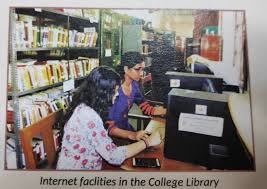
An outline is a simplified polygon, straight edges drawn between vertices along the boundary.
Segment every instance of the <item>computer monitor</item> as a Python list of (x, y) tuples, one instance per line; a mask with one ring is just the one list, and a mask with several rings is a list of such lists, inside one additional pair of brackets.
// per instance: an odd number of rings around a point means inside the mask
[(230, 115), (227, 102), (228, 100), (228, 96), (224, 94), (211, 93), (207, 92), (188, 90), (175, 88), (170, 91), (168, 95), (168, 100), (166, 120), (166, 125), (164, 149), (164, 156), (170, 159), (193, 163), (207, 167), (209, 169), (249, 170), (253, 169), (253, 161), (246, 149), (242, 144)]
[(160, 78), (153, 78), (153, 74), (152, 77), (152, 93), (154, 100), (158, 101), (163, 102), (166, 104), (169, 91), (173, 88), (190, 89), (190, 90), (203, 91), (215, 93), (222, 93), (223, 83), (223, 79), (221, 78), (215, 77), (214, 75), (204, 74), (189, 73), (183, 72), (167, 71), (164, 76), (159, 79)]

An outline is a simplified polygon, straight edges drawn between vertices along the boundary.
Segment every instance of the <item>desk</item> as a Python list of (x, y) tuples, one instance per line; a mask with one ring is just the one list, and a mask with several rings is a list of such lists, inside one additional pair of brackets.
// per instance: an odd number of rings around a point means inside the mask
[(165, 158), (163, 153), (164, 147), (165, 126), (165, 120), (158, 118), (156, 118), (151, 120), (148, 126), (149, 127), (150, 126), (151, 127), (153, 131), (158, 130), (160, 134), (163, 139), (163, 141), (160, 145), (155, 147), (151, 147), (141, 152), (134, 157), (153, 158), (159, 158), (161, 164), (161, 168), (137, 168), (132, 166), (132, 158), (127, 159), (120, 168), (116, 167), (111, 168), (113, 167), (110, 165), (106, 165), (106, 163), (103, 167), (104, 170), (116, 170), (137, 171), (143, 171), (141, 172), (150, 171), (205, 171), (206, 169), (205, 167), (183, 162), (169, 159)]
[(135, 157), (150, 158), (159, 158), (161, 164), (161, 168), (137, 168), (132, 166), (132, 158), (127, 159), (121, 167), (121, 169), (129, 171), (144, 171), (142, 172), (149, 171), (202, 171), (207, 169), (204, 167), (183, 162), (169, 159), (165, 158), (163, 154), (164, 145), (162, 142), (157, 148), (153, 148), (153, 150), (148, 149), (142, 152), (135, 156)]

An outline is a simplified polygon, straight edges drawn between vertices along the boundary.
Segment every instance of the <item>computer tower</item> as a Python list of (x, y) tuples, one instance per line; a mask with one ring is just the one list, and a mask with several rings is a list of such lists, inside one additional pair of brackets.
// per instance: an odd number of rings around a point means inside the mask
[[(210, 169), (246, 170), (252, 170), (254, 167), (254, 161), (243, 144), (238, 134), (230, 115), (227, 102), (228, 96), (224, 94), (211, 93), (207, 92), (179, 89), (175, 88), (170, 91), (168, 95), (168, 105), (167, 109), (165, 138), (164, 151), (164, 156), (167, 158), (188, 162), (204, 166)], [(209, 128), (203, 125), (205, 119), (221, 121), (220, 122), (221, 133), (212, 133), (217, 123), (208, 122)], [(194, 128), (194, 131), (190, 130), (185, 130), (182, 126), (186, 121), (190, 122), (193, 120), (189, 128)], [(191, 119), (181, 120), (185, 115)], [(198, 129), (202, 127), (207, 130)]]

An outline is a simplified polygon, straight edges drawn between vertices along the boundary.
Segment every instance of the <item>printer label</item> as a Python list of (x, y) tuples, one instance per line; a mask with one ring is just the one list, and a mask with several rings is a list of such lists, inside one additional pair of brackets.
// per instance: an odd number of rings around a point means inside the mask
[(198, 114), (207, 115), (207, 106), (206, 105), (202, 105), (196, 104), (195, 107), (195, 114)]
[(219, 137), (222, 137), (224, 119), (220, 117), (217, 117), (200, 115), (185, 113), (181, 113), (179, 118), (178, 125), (178, 130), (180, 131), (184, 131), (201, 134)]
[(180, 80), (178, 79), (170, 79), (170, 87), (173, 88), (179, 88), (180, 86)]

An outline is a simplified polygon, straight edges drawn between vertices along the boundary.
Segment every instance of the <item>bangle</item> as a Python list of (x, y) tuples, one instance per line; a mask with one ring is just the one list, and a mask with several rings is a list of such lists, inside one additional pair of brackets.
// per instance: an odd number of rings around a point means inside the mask
[(147, 139), (142, 139), (142, 140), (145, 144), (146, 148), (150, 147), (149, 146), (148, 141), (147, 143)]
[(108, 130), (108, 134), (111, 135), (112, 131), (115, 127), (115, 125), (113, 125), (109, 127)]

